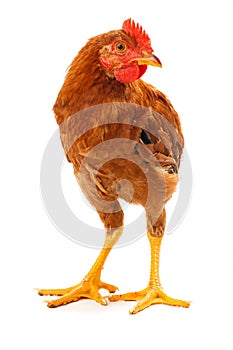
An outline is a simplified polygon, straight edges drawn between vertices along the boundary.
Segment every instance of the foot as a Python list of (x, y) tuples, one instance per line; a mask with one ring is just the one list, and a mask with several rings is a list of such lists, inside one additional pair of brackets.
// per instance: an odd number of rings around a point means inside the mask
[(86, 298), (94, 300), (102, 305), (107, 305), (108, 303), (107, 298), (102, 296), (99, 292), (100, 289), (107, 289), (110, 293), (114, 293), (118, 288), (113, 285), (91, 279), (87, 279), (83, 278), (85, 279), (79, 284), (69, 288), (63, 289), (38, 289), (38, 294), (42, 296), (63, 296), (57, 300), (46, 301), (49, 308), (54, 308), (60, 306)]
[(114, 295), (108, 296), (109, 301), (117, 301), (121, 300), (130, 301), (139, 300), (135, 307), (130, 310), (130, 314), (135, 314), (154, 304), (166, 304), (172, 306), (176, 306), (188, 308), (190, 306), (190, 302), (172, 298), (165, 294), (161, 289), (148, 287), (138, 292), (132, 292), (124, 294)]

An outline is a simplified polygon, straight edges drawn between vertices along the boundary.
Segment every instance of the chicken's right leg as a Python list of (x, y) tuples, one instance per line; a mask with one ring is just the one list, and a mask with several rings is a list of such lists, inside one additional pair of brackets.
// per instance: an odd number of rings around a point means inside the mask
[(105, 241), (104, 246), (94, 264), (88, 273), (83, 279), (80, 283), (72, 287), (64, 289), (39, 289), (38, 294), (43, 296), (46, 295), (59, 296), (59, 295), (63, 297), (55, 300), (47, 301), (47, 306), (52, 308), (68, 304), (69, 303), (77, 301), (84, 298), (88, 298), (96, 301), (103, 305), (107, 305), (107, 299), (102, 296), (99, 292), (99, 289), (103, 288), (108, 290), (110, 292), (115, 292), (118, 288), (110, 284), (105, 283), (100, 280), (101, 271), (104, 265), (105, 261), (113, 246), (119, 238), (122, 232), (122, 227), (114, 230), (107, 232)]

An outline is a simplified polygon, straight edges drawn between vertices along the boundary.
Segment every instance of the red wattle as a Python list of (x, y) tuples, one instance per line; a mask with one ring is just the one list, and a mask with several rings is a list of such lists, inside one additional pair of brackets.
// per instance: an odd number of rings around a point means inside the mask
[(114, 73), (116, 80), (117, 80), (122, 83), (130, 83), (140, 78), (145, 72), (147, 68), (147, 65), (143, 65), (139, 66), (138, 64), (132, 64), (134, 65), (125, 66), (121, 68), (115, 70)]
[(139, 78), (145, 73), (147, 69), (147, 65), (140, 65), (139, 67), (140, 73), (139, 77), (137, 78)]

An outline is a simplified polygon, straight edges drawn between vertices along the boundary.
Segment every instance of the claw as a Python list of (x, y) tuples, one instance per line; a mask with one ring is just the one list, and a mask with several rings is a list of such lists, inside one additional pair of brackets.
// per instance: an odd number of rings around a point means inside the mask
[(164, 304), (172, 306), (176, 306), (188, 308), (190, 306), (190, 302), (172, 298), (165, 294), (162, 290), (155, 288), (155, 289), (148, 287), (147, 288), (142, 290), (138, 292), (135, 292), (117, 295), (108, 296), (109, 301), (117, 301), (121, 300), (130, 301), (136, 300), (139, 301), (133, 308), (129, 310), (130, 315), (131, 314), (135, 314), (154, 304)]

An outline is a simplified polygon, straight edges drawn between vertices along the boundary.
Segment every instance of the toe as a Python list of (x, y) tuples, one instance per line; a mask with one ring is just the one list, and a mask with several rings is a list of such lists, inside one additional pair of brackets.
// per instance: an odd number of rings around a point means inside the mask
[(113, 302), (116, 301), (122, 300), (125, 301), (135, 301), (140, 300), (144, 298), (146, 294), (146, 289), (136, 292), (131, 292), (123, 294), (116, 295), (112, 295), (108, 296), (108, 299)]
[(41, 296), (62, 296), (70, 292), (73, 288), (74, 287), (69, 287), (71, 288), (61, 289), (36, 289), (38, 288), (34, 289), (37, 290), (38, 294)]
[(81, 299), (83, 297), (75, 295), (71, 295), (67, 294), (62, 297), (55, 300), (48, 300), (44, 302), (47, 302), (47, 306), (50, 308), (55, 308), (57, 307), (66, 305), (70, 303), (75, 302)]
[(99, 285), (100, 290), (102, 288), (107, 290), (111, 293), (115, 293), (118, 289), (119, 288), (115, 286), (107, 283), (101, 282), (100, 283), (100, 287)]
[(110, 303), (109, 302), (108, 299), (105, 297), (101, 297), (97, 300), (95, 300), (101, 304), (101, 305), (106, 306)]

